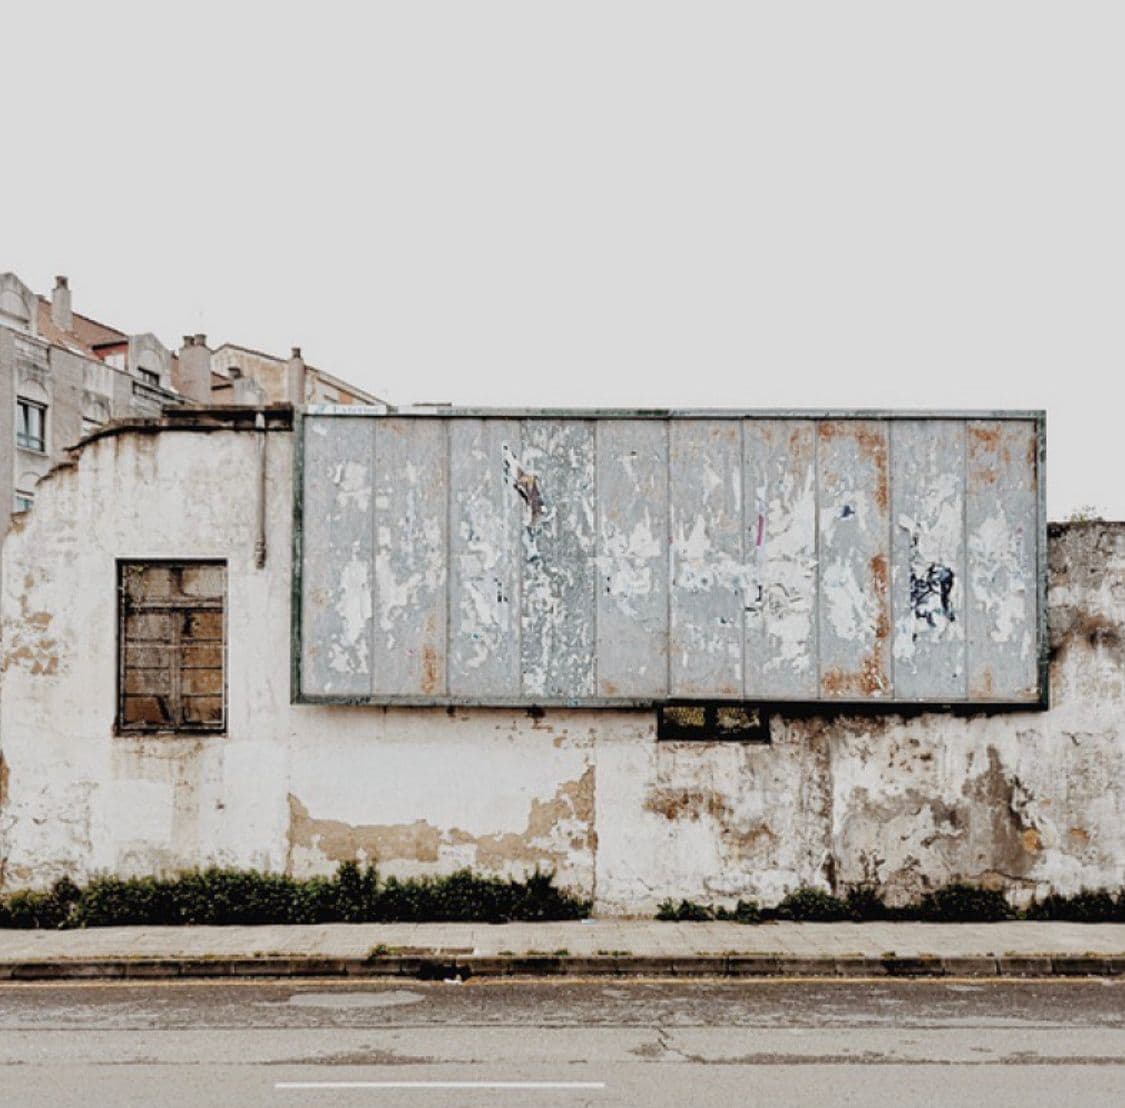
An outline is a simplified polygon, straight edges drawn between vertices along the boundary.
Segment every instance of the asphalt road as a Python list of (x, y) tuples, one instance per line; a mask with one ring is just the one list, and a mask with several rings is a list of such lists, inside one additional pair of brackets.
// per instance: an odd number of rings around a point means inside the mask
[(285, 983), (0, 985), (0, 1105), (7, 1106), (311, 1106), (344, 1105), (557, 1106), (836, 1105), (1090, 1105), (1125, 1105), (1125, 981), (732, 982), (386, 983)]

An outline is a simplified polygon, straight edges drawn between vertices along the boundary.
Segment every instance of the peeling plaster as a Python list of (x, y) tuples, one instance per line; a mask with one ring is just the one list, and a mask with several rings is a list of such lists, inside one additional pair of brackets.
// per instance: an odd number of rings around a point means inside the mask
[(0, 672), (18, 665), (34, 676), (50, 676), (58, 673), (61, 650), (59, 639), (47, 633), (52, 626), (52, 613), (44, 610), (32, 610), (29, 596), (37, 592), (44, 579), (44, 573), (31, 568), (25, 574), (18, 602), (18, 614), (13, 618), (4, 618), (2, 640), (5, 645), (0, 653)]
[(314, 818), (296, 796), (289, 794), (288, 872), (324, 871), (326, 864), (353, 860), (401, 869), (401, 863), (436, 864), (445, 856), (484, 872), (512, 875), (539, 867), (555, 870), (571, 866), (573, 852), (583, 853), (594, 848), (594, 771), (591, 766), (579, 779), (561, 783), (553, 796), (545, 800), (531, 799), (525, 826), (520, 831), (474, 834), (455, 826), (443, 829), (422, 818), (407, 824), (350, 824), (339, 820)]
[[(1024, 583), (1027, 569), (1020, 562), (1021, 541), (1002, 507), (998, 508), (968, 537), (972, 567), (972, 588), (975, 601), (988, 615), (991, 621), (990, 636), (994, 642), (1003, 643), (1011, 641), (1018, 630), (1022, 631), (1025, 623)], [(1030, 644), (1024, 646), (1025, 653)]]

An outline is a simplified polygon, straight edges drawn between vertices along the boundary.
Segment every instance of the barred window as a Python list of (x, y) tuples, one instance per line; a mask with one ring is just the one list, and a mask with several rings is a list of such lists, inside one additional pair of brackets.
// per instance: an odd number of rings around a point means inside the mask
[(152, 731), (216, 732), (225, 730), (225, 616), (226, 564), (218, 562), (147, 562), (123, 561), (118, 563), (119, 649), (118, 729), (123, 732)]

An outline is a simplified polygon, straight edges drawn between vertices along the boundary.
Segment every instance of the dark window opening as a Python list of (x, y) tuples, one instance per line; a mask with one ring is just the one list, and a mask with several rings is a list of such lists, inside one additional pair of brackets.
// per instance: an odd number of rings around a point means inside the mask
[(733, 741), (770, 743), (768, 715), (760, 708), (752, 705), (707, 702), (701, 703), (663, 705), (657, 709), (657, 739), (667, 741)]
[(119, 649), (118, 729), (123, 732), (150, 731), (222, 732), (225, 728), (225, 613), (226, 565), (218, 562), (118, 562)]

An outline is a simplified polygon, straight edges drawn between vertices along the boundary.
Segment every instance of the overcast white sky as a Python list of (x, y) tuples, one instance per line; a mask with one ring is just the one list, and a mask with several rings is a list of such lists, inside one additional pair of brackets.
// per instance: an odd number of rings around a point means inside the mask
[(46, 293), (56, 272), (70, 275), (76, 309), (133, 331), (153, 330), (172, 347), (189, 331), (284, 353), (300, 343), (307, 359), (399, 403), (426, 401), (510, 405), (1048, 408), (1051, 518), (1092, 503), (1108, 516), (1125, 517), (1125, 450), (1120, 432), (1125, 356), (1125, 4), (1081, 2), (811, 3), (318, 3), (66, 4), (8, 4), (2, 17), (5, 145), (0, 183), (0, 264)]

